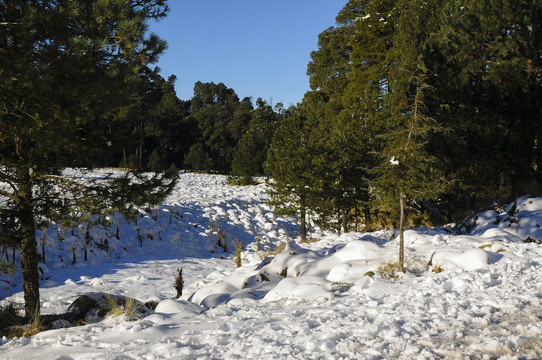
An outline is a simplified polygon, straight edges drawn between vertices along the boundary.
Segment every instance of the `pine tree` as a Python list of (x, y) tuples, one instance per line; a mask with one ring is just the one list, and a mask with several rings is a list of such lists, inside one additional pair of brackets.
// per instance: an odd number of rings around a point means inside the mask
[(302, 109), (291, 107), (289, 113), (279, 126), (274, 135), (269, 150), (265, 166), (265, 174), (270, 177), (268, 183), (270, 198), (270, 204), (274, 205), (280, 214), (297, 214), (299, 218), (301, 227), (301, 241), (306, 242), (307, 226), (307, 212), (311, 195), (311, 187), (314, 177), (312, 164), (313, 152), (311, 141), (311, 130), (315, 124), (310, 122), (303, 113)]
[(343, 108), (333, 126), (334, 141), (343, 154), (339, 158), (351, 164), (347, 171), (342, 170), (341, 181), (344, 187), (349, 189), (348, 193), (355, 195), (356, 202), (351, 204), (356, 214), (360, 208), (366, 229), (373, 228), (373, 207), (382, 208), (381, 203), (373, 203), (374, 193), (371, 189), (375, 174), (373, 170), (378, 164), (377, 155), (382, 152), (382, 143), (378, 136), (389, 116), (389, 110), (385, 101), (389, 91), (390, 52), (393, 47), (393, 39), (396, 23), (398, 1), (380, 0), (381, 1), (359, 2), (359, 13), (352, 23), (353, 31), (349, 43), (352, 48), (350, 56), (350, 71), (345, 89), (341, 97)]
[(194, 151), (190, 150), (184, 163), (195, 170), (210, 170), (225, 173), (230, 173), (233, 152), (238, 140), (246, 125), (244, 121), (238, 122), (234, 120), (243, 120), (243, 118), (234, 119), (234, 114), (239, 104), (239, 99), (233, 89), (228, 88), (223, 84), (206, 83), (196, 82), (194, 89), (194, 96), (191, 101), (191, 117), (198, 125), (201, 136), (194, 144)]
[[(11, 185), (0, 190), (3, 206), (2, 215), (15, 220), (12, 227), (2, 231), (18, 238), (21, 246), (21, 261), (26, 315), (34, 315), (39, 309), (39, 292), (38, 257), (36, 247), (36, 220), (46, 216), (54, 207), (63, 210), (64, 195), (54, 192), (55, 185), (71, 188), (76, 195), (93, 194), (93, 192), (78, 192), (78, 187), (58, 176), (58, 166), (74, 163), (103, 148), (105, 144), (93, 141), (93, 122), (119, 106), (127, 99), (123, 96), (122, 84), (130, 83), (136, 74), (140, 74), (165, 49), (165, 43), (153, 35), (146, 37), (146, 19), (164, 17), (168, 7), (163, 0), (141, 1), (108, 0), (56, 2), (15, 1), (0, 1), (0, 99), (0, 181)], [(75, 197), (73, 204), (77, 205), (82, 198)]]
[(392, 45), (385, 54), (388, 60), (387, 79), (387, 90), (383, 98), (384, 107), (387, 115), (379, 132), (382, 148), (379, 165), (374, 169), (376, 177), (372, 183), (381, 201), (391, 205), (398, 204), (400, 217), (399, 221), (400, 235), (398, 268), (404, 272), (404, 229), (407, 203), (431, 199), (436, 197), (442, 186), (442, 176), (437, 166), (438, 162), (428, 150), (428, 144), (433, 134), (440, 130), (436, 121), (429, 115), (425, 106), (425, 95), (433, 90), (427, 83), (426, 67), (420, 61), (420, 55), (429, 36), (438, 26), (432, 13), (439, 5), (436, 3), (428, 4), (422, 1), (406, 1), (398, 4), (394, 9), (395, 30), (392, 35)]
[(153, 72), (141, 73), (136, 80), (127, 87), (126, 93), (130, 94), (130, 100), (128, 104), (118, 109), (112, 121), (109, 123), (110, 129), (108, 138), (114, 150), (118, 149), (122, 151), (122, 162), (133, 169), (143, 169), (145, 166), (145, 160), (147, 156), (145, 146), (146, 140), (153, 131), (157, 121), (156, 110), (160, 101), (161, 95), (161, 91), (156, 81), (159, 75)]
[[(356, 35), (355, 22), (365, 15), (366, 8), (370, 2), (362, 0), (352, 0), (347, 3), (336, 18), (337, 26), (329, 28), (319, 35), (318, 50), (311, 53), (311, 61), (308, 65), (308, 73), (313, 91), (306, 94), (304, 100), (310, 104), (310, 113), (319, 119), (319, 125), (315, 132), (315, 138), (319, 138), (319, 171), (315, 174), (318, 178), (319, 189), (314, 210), (318, 213), (322, 226), (329, 228), (335, 219), (337, 229), (347, 231), (353, 215), (357, 227), (359, 208), (368, 209), (369, 196), (367, 178), (368, 147), (365, 141), (367, 129), (352, 112), (351, 104), (343, 99), (355, 68), (352, 58), (353, 46)], [(367, 211), (363, 211), (367, 221), (368, 221)]]
[(278, 123), (278, 116), (268, 104), (262, 103), (260, 107), (252, 111), (251, 118), (246, 131), (239, 140), (233, 154), (232, 169), (232, 175), (246, 178), (254, 176), (259, 176), (263, 175), (263, 169), (272, 137)]
[(448, 163), (448, 172), (454, 174), (459, 181), (456, 190), (466, 194), (467, 206), (481, 206), (496, 199), (509, 200), (524, 192), (540, 193), (540, 179), (539, 168), (535, 165), (540, 159), (539, 142), (541, 130), (540, 123), (540, 76), (541, 62), (539, 54), (541, 46), (542, 5), (535, 1), (514, 1), (494, 0), (474, 1), (449, 2), (444, 8), (441, 17), (441, 29), (433, 39), (431, 51), (426, 53), (426, 63), (430, 72), (439, 76), (429, 79), (442, 105), (449, 112), (442, 114), (439, 121), (446, 122), (452, 135), (436, 143), (436, 149)]
[(143, 157), (147, 159), (147, 167), (152, 169), (151, 160), (156, 160), (156, 155), (152, 155), (156, 151), (160, 158), (159, 164), (155, 162), (155, 170), (163, 170), (172, 164), (176, 166), (182, 166), (182, 160), (189, 147), (186, 143), (190, 141), (189, 137), (190, 135), (189, 130), (186, 126), (184, 119), (187, 115), (187, 105), (177, 97), (174, 86), (177, 78), (172, 74), (166, 81), (159, 74), (153, 74), (152, 79), (155, 89), (154, 91), (155, 95), (149, 99), (148, 103), (149, 109), (144, 130), (144, 146)]

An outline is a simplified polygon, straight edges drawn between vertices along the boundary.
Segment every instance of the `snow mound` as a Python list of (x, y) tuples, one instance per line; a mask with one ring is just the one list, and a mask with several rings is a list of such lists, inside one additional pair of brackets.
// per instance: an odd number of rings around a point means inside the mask
[(334, 296), (331, 292), (331, 282), (325, 280), (317, 276), (305, 276), (298, 278), (286, 278), (282, 280), (270, 291), (266, 295), (263, 299), (263, 302), (277, 301), (278, 300), (292, 298), (298, 301), (313, 301), (317, 299), (322, 299), (327, 300)]
[[(336, 234), (313, 228), (320, 241), (303, 244), (291, 240), (280, 254), (269, 256), (286, 238), (293, 239), (299, 227), (295, 219), (277, 216), (268, 204), (264, 186), (227, 187), (225, 176), (182, 173), (179, 184), (158, 211), (156, 221), (142, 208), (138, 224), (119, 221), (119, 238), (115, 238), (116, 226), (101, 230), (109, 239), (109, 253), (100, 248), (100, 232), (92, 229), (87, 262), (79, 245), (85, 241), (84, 234), (66, 234), (62, 241), (51, 228), (45, 246), (47, 265), (39, 264), (43, 315), (63, 313), (78, 295), (87, 294), (79, 307), (81, 317), (88, 319), (88, 325), (63, 329), (71, 324), (61, 321), (54, 324), (60, 329), (40, 333), (30, 338), (0, 339), (0, 358), (5, 359), (197, 359), (289, 358), (318, 359), (324, 358), (362, 359), (515, 358), (542, 359), (542, 261), (542, 246), (536, 243), (542, 238), (542, 198), (521, 198), (515, 203), (474, 214), (462, 229), (410, 229), (405, 232), (405, 274), (392, 274), (392, 265), (397, 259), (399, 242), (396, 229), (367, 233)], [(133, 297), (140, 299), (135, 307), (157, 302), (154, 312), (146, 311), (140, 320), (120, 315), (103, 320), (113, 298), (120, 309)], [(3, 300), (23, 303), (21, 273), (18, 266), (12, 274), (0, 274), (0, 291)], [(230, 244), (235, 238), (243, 245), (242, 266), (236, 269)], [(182, 296), (176, 300), (173, 283), (181, 268), (185, 283)], [(217, 228), (226, 233), (228, 252), (217, 246)], [(77, 264), (72, 264), (72, 245), (77, 245)]]
[(451, 265), (467, 270), (476, 270), (487, 266), (490, 260), (490, 256), (489, 253), (482, 249), (478, 248), (474, 248), (463, 252), (448, 250), (440, 250), (435, 253), (432, 260), (433, 264), (446, 266)]
[(319, 299), (331, 299), (338, 288), (333, 287), (333, 283), (344, 283), (353, 284), (369, 272), (374, 271), (381, 265), (389, 251), (374, 243), (373, 238), (367, 237), (363, 240), (358, 237), (347, 236), (341, 237), (341, 241), (349, 241), (334, 247), (330, 250), (326, 249), (319, 251), (309, 249), (310, 244), (299, 245), (293, 242), (288, 242), (283, 251), (272, 258), (266, 258), (260, 265), (243, 267), (221, 282), (200, 289), (191, 296), (190, 300), (206, 307), (214, 307), (232, 302), (233, 304), (262, 302), (266, 303), (286, 299), (290, 301), (304, 302)]
[(184, 301), (180, 300), (166, 299), (166, 300), (159, 302), (154, 311), (155, 313), (170, 314), (175, 314), (183, 312), (198, 313), (202, 312), (202, 308), (191, 302)]

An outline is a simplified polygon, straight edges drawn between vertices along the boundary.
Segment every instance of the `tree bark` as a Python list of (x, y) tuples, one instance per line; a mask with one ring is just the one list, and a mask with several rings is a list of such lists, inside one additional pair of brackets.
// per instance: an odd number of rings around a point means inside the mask
[(336, 211), (337, 221), (337, 229), (339, 236), (342, 234), (342, 221), (341, 210), (337, 207)]
[(405, 216), (404, 209), (404, 199), (405, 195), (402, 191), (400, 194), (400, 233), (399, 254), (398, 269), (400, 272), (404, 272), (404, 220)]
[(29, 169), (18, 165), (17, 169), (18, 187), (17, 202), (21, 227), (21, 261), (25, 307), (24, 305), (26, 317), (38, 316), (40, 303), (38, 263), (39, 261), (37, 249), (36, 230), (34, 216), (34, 209), (32, 199), (32, 183), (30, 177)]
[(345, 208), (342, 208), (341, 211), (342, 222), (343, 232), (344, 233), (346, 234), (348, 231), (347, 214), (347, 212)]
[(307, 233), (306, 228), (306, 211), (305, 202), (306, 201), (302, 200), (300, 205), (300, 215), (301, 235), (301, 242), (304, 243), (307, 241), (306, 234)]
[(359, 230), (359, 209), (357, 205), (354, 209), (355, 215), (354, 213), (355, 219), (355, 232), (358, 232)]

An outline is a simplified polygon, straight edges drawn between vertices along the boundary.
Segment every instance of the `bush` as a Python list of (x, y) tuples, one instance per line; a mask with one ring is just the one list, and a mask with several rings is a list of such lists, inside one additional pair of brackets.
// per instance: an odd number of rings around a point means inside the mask
[(44, 322), (44, 318), (37, 313), (30, 320), (20, 315), (19, 312), (14, 303), (10, 303), (6, 306), (0, 308), (0, 335), (8, 338), (21, 337), (29, 337), (47, 329)]
[(0, 261), (0, 274), (12, 274), (15, 270), (15, 265), (12, 263), (7, 261), (1, 260)]
[(158, 172), (162, 170), (164, 168), (162, 160), (157, 150), (155, 149), (151, 154), (148, 159), (147, 166), (151, 171)]
[(260, 183), (254, 178), (250, 176), (229, 176), (227, 180), (227, 184), (231, 186), (244, 186), (257, 185)]
[(242, 249), (242, 243), (237, 239), (231, 242), (234, 247), (235, 247), (234, 257), (234, 261), (236, 265), (238, 268), (241, 267), (242, 263), (241, 257)]

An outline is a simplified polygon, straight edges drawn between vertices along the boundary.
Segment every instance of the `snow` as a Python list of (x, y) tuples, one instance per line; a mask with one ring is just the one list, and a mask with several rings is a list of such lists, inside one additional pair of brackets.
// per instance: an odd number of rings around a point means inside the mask
[[(134, 297), (141, 302), (159, 301), (153, 313), (132, 321), (124, 315), (106, 317), (103, 321), (73, 328), (61, 320), (56, 329), (42, 332), (31, 338), (0, 339), (0, 359), (236, 359), (261, 357), (267, 359), (438, 359), (442, 358), (505, 359), (542, 359), (542, 245), (536, 243), (542, 239), (542, 198), (519, 197), (515, 207), (511, 204), (476, 214), (471, 218), (468, 231), (454, 234), (450, 229), (411, 229), (405, 232), (406, 274), (394, 274), (385, 266), (396, 261), (399, 238), (395, 230), (340, 235), (314, 229), (322, 237), (317, 241), (299, 245), (299, 228), (295, 219), (280, 217), (265, 202), (267, 198), (264, 185), (241, 187), (227, 185), (225, 176), (183, 173), (174, 192), (159, 209), (156, 221), (142, 209), (138, 224), (144, 241), (141, 248), (136, 225), (112, 218), (120, 223), (120, 240), (114, 237), (116, 225), (101, 230), (109, 240), (110, 252), (89, 246), (88, 262), (83, 260), (81, 248), (82, 234), (66, 232), (62, 241), (53, 229), (49, 229), (46, 245), (46, 264), (39, 264), (43, 272), (41, 283), (42, 313), (63, 313), (80, 294), (110, 294)], [(23, 298), (19, 267), (13, 274), (0, 274), (0, 299), (22, 303)], [(182, 267), (185, 284), (182, 297), (175, 299), (174, 279)], [(234, 239), (243, 243), (242, 266), (237, 269), (233, 261)], [(217, 228), (225, 232), (228, 252), (217, 246)], [(77, 263), (72, 264), (71, 245), (77, 245)], [(273, 251), (282, 243), (285, 250), (273, 256)], [(99, 243), (100, 231), (92, 231), (93, 239)], [(81, 174), (74, 170), (68, 176)]]

